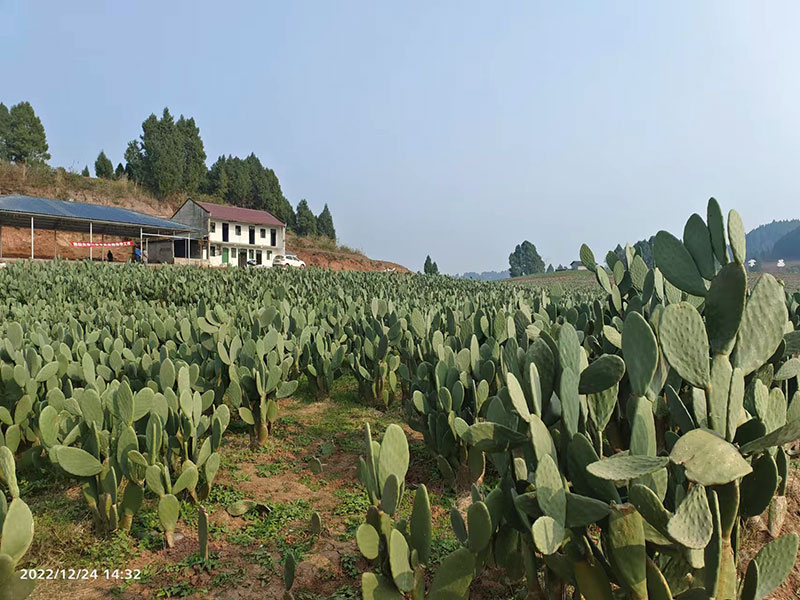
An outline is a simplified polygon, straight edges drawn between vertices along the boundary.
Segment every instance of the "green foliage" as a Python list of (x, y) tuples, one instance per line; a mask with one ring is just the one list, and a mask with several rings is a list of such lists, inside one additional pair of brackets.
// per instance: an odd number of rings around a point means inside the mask
[(299, 236), (317, 235), (318, 231), (317, 223), (317, 219), (309, 207), (307, 201), (304, 199), (298, 203), (296, 211), (296, 223), (294, 228)]
[(101, 150), (95, 162), (94, 169), (95, 167), (95, 173), (97, 177), (108, 179), (112, 178), (114, 174), (113, 165), (109, 158), (106, 155), (103, 150)]
[(336, 233), (332, 216), (328, 207), (327, 203), (326, 203), (321, 213), (317, 217), (317, 233), (322, 236), (326, 237), (333, 240), (336, 240)]
[(424, 265), (423, 273), (427, 275), (436, 275), (439, 273), (438, 266), (431, 258), (429, 254), (426, 258)]
[(510, 277), (518, 277), (524, 275), (530, 275), (536, 273), (543, 273), (545, 270), (544, 262), (538, 253), (535, 246), (526, 240), (516, 246), (514, 252), (509, 255)]
[(90, 177), (91, 175), (88, 166), (85, 166), (80, 174), (84, 177)]
[(42, 163), (50, 159), (44, 126), (29, 102), (23, 101), (13, 106), (9, 109), (0, 102), (0, 160), (6, 160), (23, 164), (29, 164)]

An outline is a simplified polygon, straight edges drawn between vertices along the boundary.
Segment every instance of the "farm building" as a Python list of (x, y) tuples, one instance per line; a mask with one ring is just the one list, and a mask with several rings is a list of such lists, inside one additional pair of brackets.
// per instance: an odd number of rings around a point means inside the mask
[[(13, 194), (0, 197), (0, 258), (41, 258), (50, 259), (59, 257), (58, 244), (58, 233), (67, 233), (69, 240), (70, 258), (106, 259), (109, 252), (116, 261), (134, 258), (136, 248), (146, 251), (154, 240), (168, 240), (170, 246), (176, 245), (184, 248), (184, 257), (191, 242), (201, 236), (203, 232), (190, 225), (118, 207)], [(3, 227), (16, 229), (14, 237), (18, 240), (20, 231), (30, 230), (30, 246), (23, 248), (19, 246), (3, 248)], [(156, 258), (151, 256), (151, 262), (173, 262), (175, 257), (172, 252)], [(42, 233), (52, 230), (52, 239), (43, 238)]]
[(581, 261), (572, 261), (570, 264), (570, 269), (573, 270), (586, 270), (586, 268)]
[[(171, 218), (175, 221), (202, 230), (208, 246), (202, 250), (202, 258), (213, 266), (231, 265), (244, 266), (249, 262), (256, 265), (271, 266), (274, 257), (285, 253), (285, 241), (286, 225), (270, 213), (266, 211), (229, 206), (188, 199)], [(180, 251), (176, 244), (176, 252)]]

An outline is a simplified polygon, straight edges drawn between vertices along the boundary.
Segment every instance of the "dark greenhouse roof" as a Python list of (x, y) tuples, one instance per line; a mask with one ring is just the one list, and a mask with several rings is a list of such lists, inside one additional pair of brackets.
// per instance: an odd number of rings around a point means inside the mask
[(179, 222), (122, 208), (77, 202), (12, 194), (0, 197), (0, 224), (15, 224), (21, 217), (34, 218), (35, 226), (37, 217), (42, 218), (45, 226), (54, 224), (59, 225), (78, 222), (83, 223), (88, 227), (88, 223), (116, 226), (164, 230), (184, 233), (188, 235), (202, 233), (198, 229)]

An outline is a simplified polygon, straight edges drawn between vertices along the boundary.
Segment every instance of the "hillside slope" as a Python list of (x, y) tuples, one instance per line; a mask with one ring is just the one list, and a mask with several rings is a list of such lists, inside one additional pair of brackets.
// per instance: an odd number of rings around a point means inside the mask
[(775, 221), (760, 226), (747, 233), (746, 238), (747, 255), (752, 258), (761, 259), (773, 258), (774, 254), (774, 248), (777, 242), (792, 232), (800, 229), (800, 220), (794, 218), (793, 220)]
[[(30, 167), (26, 169), (0, 161), (0, 195), (15, 193), (125, 208), (165, 218), (171, 217), (183, 201), (184, 197), (176, 197), (164, 200), (153, 197), (136, 185), (126, 180), (117, 181), (86, 177), (60, 169), (51, 169), (47, 167)], [(294, 252), (309, 265), (339, 271), (343, 270), (376, 271), (395, 270), (399, 272), (409, 272), (406, 268), (397, 264), (368, 258), (362, 253), (324, 238), (302, 238), (289, 233), (287, 237), (287, 250)], [(52, 258), (54, 254), (54, 241), (59, 257), (70, 259), (89, 258), (88, 249), (71, 247), (70, 241), (88, 240), (88, 235), (71, 232), (58, 232), (54, 240), (53, 231), (35, 231), (35, 258)], [(4, 257), (25, 258), (30, 256), (30, 231), (25, 229), (2, 227), (2, 251)], [(130, 259), (130, 251), (113, 252), (115, 260), (124, 261)], [(121, 238), (106, 236), (106, 240), (115, 241)], [(94, 257), (100, 257), (100, 250), (95, 250)]]

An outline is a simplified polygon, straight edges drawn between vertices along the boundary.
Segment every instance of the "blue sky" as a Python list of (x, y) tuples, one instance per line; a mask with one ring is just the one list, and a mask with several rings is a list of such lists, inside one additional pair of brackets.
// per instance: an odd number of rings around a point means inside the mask
[(31, 2), (0, 0), (0, 100), (8, 105), (29, 99), (46, 126), (53, 164), (81, 170), (103, 148), (115, 164), (148, 115), (164, 109), (196, 118), (210, 163), (221, 154), (247, 155), (252, 151), (275, 170), (291, 203), (306, 197), (315, 213), (329, 203), (341, 241), (370, 255), (420, 269), (428, 252), (446, 273), (507, 268), (508, 253), (525, 238), (534, 243), (546, 262), (569, 263), (585, 241), (601, 256), (619, 242), (634, 242), (663, 228), (679, 233), (691, 212), (703, 213), (709, 195), (742, 214), (747, 229), (775, 219), (799, 217), (800, 107), (800, 36), (796, 35), (800, 4), (788, 2), (366, 2), (345, 1), (239, 2)]

